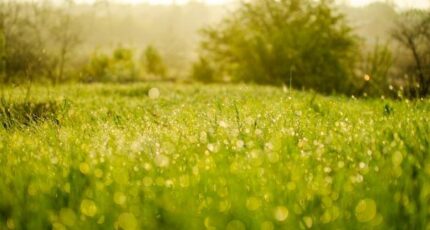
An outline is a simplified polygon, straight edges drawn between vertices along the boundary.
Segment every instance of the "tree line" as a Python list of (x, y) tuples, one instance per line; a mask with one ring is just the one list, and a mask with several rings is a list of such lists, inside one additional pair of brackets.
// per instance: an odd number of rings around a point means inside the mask
[[(342, 94), (362, 96), (424, 97), (430, 93), (430, 14), (428, 10), (410, 10), (396, 13), (393, 22), (386, 32), (386, 38), (370, 43), (347, 19), (344, 13), (330, 1), (294, 0), (255, 0), (244, 2), (215, 22), (198, 25), (190, 22), (203, 15), (194, 15), (188, 12), (201, 12), (205, 7), (197, 4), (189, 6), (191, 11), (182, 11), (178, 8), (171, 8), (173, 13), (184, 12), (179, 28), (187, 34), (202, 25), (200, 41), (190, 35), (186, 42), (169, 51), (168, 44), (180, 40), (171, 27), (172, 34), (159, 32), (154, 45), (148, 43), (138, 48), (133, 44), (114, 44), (108, 49), (91, 45), (94, 38), (85, 35), (85, 25), (91, 22), (95, 10), (83, 10), (71, 0), (59, 6), (46, 1), (17, 3), (11, 1), (0, 3), (0, 75), (2, 83), (43, 82), (59, 83), (71, 81), (94, 82), (122, 82), (158, 79), (184, 79), (209, 83), (242, 82), (260, 84), (284, 85), (298, 89), (312, 90), (327, 94)], [(110, 36), (120, 36), (122, 31), (127, 34), (126, 25), (121, 25)], [(184, 50), (193, 50), (198, 47), (196, 52), (192, 51), (184, 55)], [(183, 71), (188, 66), (183, 63), (190, 63), (189, 71)], [(169, 16), (168, 7), (162, 9)], [(114, 19), (114, 15), (108, 15), (106, 19)], [(157, 25), (150, 29), (158, 31)], [(175, 60), (181, 64), (175, 66)], [(141, 24), (149, 23), (141, 20)]]
[(429, 94), (430, 86), (429, 58), (430, 50), (430, 12), (426, 10), (411, 10), (400, 13), (395, 21), (394, 26), (387, 31), (390, 39), (370, 45), (357, 35), (342, 13), (338, 11), (331, 1), (291, 0), (272, 1), (268, 0), (257, 0), (249, 2), (244, 2), (240, 8), (220, 23), (204, 30), (199, 59), (193, 66), (193, 77), (206, 82), (249, 82), (279, 85), (288, 85), (300, 89), (309, 89), (324, 93), (337, 93), (361, 96), (423, 97)]

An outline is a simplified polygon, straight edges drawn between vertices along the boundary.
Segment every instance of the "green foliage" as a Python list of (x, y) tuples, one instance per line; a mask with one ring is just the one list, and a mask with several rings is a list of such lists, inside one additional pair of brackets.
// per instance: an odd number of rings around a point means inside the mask
[(145, 71), (148, 74), (150, 74), (158, 77), (165, 78), (167, 73), (167, 69), (161, 56), (156, 48), (152, 46), (148, 46), (143, 53), (141, 57), (141, 61)]
[[(292, 91), (285, 93), (281, 88), (243, 85), (227, 85), (133, 84), (121, 85), (97, 84), (57, 86), (50, 91), (50, 98), (66, 97), (73, 102), (65, 114), (57, 117), (61, 127), (53, 122), (39, 122), (21, 129), (0, 129), (0, 229), (204, 229), (208, 228), (231, 229), (426, 229), (430, 222), (430, 101), (359, 100)], [(45, 89), (35, 85), (32, 103), (47, 101)], [(7, 94), (19, 97), (23, 92), (15, 88), (6, 88)], [(8, 107), (17, 108), (18, 103), (9, 103)]]
[(194, 62), (192, 69), (191, 78), (201, 82), (209, 83), (210, 82), (215, 82), (217, 78), (215, 77), (216, 72), (214, 68), (209, 61), (202, 57), (200, 57), (198, 62)]
[(392, 32), (393, 37), (402, 47), (408, 51), (408, 55), (411, 59), (405, 68), (404, 73), (412, 77), (402, 84), (407, 87), (411, 96), (425, 97), (430, 93), (430, 67), (429, 69), (430, 61), (430, 11), (426, 10), (410, 10), (402, 13), (400, 16), (395, 27)]
[(2, 62), (1, 66), (3, 75), (1, 80), (6, 83), (21, 82), (43, 81), (48, 80), (54, 82), (69, 80), (69, 74), (71, 67), (68, 61), (72, 52), (79, 42), (78, 35), (79, 29), (75, 22), (76, 16), (70, 14), (70, 8), (55, 7), (43, 1), (39, 2), (23, 3), (9, 1), (0, 3), (0, 18), (1, 22), (0, 31), (0, 54), (2, 58)]
[(93, 54), (83, 72), (83, 81), (88, 82), (121, 82), (134, 81), (139, 78), (139, 73), (138, 68), (135, 62), (134, 57), (133, 50), (131, 49), (119, 47), (113, 51), (112, 55), (110, 56), (104, 54), (100, 54), (96, 52)]
[[(328, 1), (317, 2), (308, 0), (279, 1), (257, 0), (247, 3), (243, 3), (237, 11), (226, 18), (221, 24), (204, 30), (204, 40), (202, 44), (201, 56), (212, 62), (216, 70), (221, 72), (218, 76), (227, 76), (233, 81), (241, 81), (276, 84), (289, 83), (289, 79), (292, 74), (292, 85), (297, 88), (308, 88), (327, 93), (335, 91), (346, 92), (349, 88), (356, 61), (356, 38), (342, 16), (336, 12)], [(222, 82), (222, 79), (215, 79)]]

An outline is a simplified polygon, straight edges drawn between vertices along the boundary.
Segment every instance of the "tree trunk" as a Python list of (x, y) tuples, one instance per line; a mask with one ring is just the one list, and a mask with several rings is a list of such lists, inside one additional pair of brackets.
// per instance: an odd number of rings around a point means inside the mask
[(413, 39), (408, 39), (408, 42), (412, 52), (416, 65), (418, 74), (419, 84), (420, 85), (419, 92), (420, 96), (425, 96), (428, 92), (428, 88), (422, 64), (418, 52), (416, 45), (412, 40)]

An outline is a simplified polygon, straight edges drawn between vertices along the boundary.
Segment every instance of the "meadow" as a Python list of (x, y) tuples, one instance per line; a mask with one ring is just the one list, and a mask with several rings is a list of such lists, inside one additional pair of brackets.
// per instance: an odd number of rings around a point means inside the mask
[(430, 99), (420, 100), (357, 99), (343, 96), (328, 96), (267, 86), (237, 85), (215, 85), (152, 83), (139, 83), (130, 85), (96, 84), (90, 85), (34, 86), (28, 95), (25, 89), (9, 87), (3, 88), (0, 112), (0, 229), (263, 229), (430, 229)]

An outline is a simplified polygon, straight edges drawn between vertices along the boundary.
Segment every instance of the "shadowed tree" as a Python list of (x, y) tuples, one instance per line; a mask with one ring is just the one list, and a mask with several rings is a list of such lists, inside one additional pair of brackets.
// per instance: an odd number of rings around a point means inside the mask
[(63, 80), (64, 76), (65, 68), (68, 58), (72, 51), (75, 46), (79, 43), (79, 39), (78, 34), (73, 26), (73, 18), (70, 12), (74, 4), (73, 0), (66, 0), (64, 8), (60, 9), (58, 13), (59, 17), (58, 24), (52, 28), (52, 33), (55, 37), (58, 44), (58, 71), (57, 76), (55, 80), (57, 83)]
[(152, 46), (148, 46), (145, 50), (141, 58), (146, 72), (153, 75), (164, 78), (165, 76), (166, 78), (167, 70), (163, 60), (161, 56), (156, 48)]
[(410, 69), (412, 69), (411, 74), (413, 77), (412, 82), (413, 88), (419, 96), (425, 96), (429, 94), (430, 82), (430, 67), (429, 69), (430, 61), (430, 16), (429, 12), (422, 10), (411, 10), (402, 14), (397, 22), (396, 26), (392, 33), (393, 38), (411, 54), (413, 62)]

